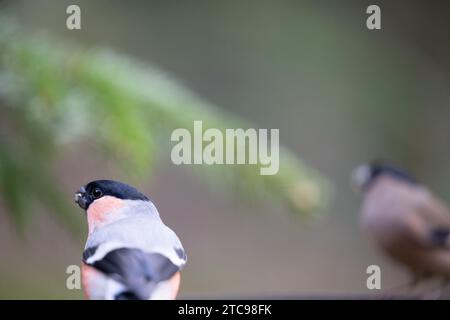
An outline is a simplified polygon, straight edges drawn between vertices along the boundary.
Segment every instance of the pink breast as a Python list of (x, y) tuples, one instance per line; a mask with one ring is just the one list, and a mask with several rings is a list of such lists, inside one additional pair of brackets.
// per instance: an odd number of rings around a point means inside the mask
[(87, 211), (87, 216), (89, 228), (89, 234), (97, 227), (106, 221), (110, 219), (114, 219), (115, 215), (118, 211), (124, 205), (123, 200), (110, 196), (103, 196), (102, 198), (98, 199), (91, 203)]

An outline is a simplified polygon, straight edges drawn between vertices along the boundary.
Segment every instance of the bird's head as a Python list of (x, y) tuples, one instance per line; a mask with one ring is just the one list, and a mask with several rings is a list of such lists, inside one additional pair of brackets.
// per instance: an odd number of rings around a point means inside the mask
[(417, 182), (408, 172), (401, 168), (386, 162), (371, 162), (373, 163), (365, 164), (361, 165), (354, 169), (352, 173), (351, 180), (352, 185), (359, 191), (364, 191), (376, 181), (378, 177), (384, 176), (388, 176), (403, 182), (412, 184), (416, 184)]
[(114, 198), (118, 200), (141, 200), (148, 201), (149, 199), (143, 194), (133, 187), (124, 183), (112, 180), (97, 180), (89, 183), (78, 190), (75, 195), (75, 202), (83, 209), (88, 210), (91, 205), (102, 201), (106, 199)]
[(135, 214), (152, 212), (157, 216), (157, 211), (150, 199), (133, 187), (129, 185), (116, 181), (110, 180), (97, 180), (89, 183), (78, 190), (75, 195), (75, 201), (82, 209), (86, 210), (89, 229), (90, 234), (95, 228), (128, 216), (130, 213)]

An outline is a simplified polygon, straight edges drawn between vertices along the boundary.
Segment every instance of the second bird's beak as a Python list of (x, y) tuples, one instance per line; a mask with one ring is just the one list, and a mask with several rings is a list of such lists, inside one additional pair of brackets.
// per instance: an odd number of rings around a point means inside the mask
[(86, 191), (84, 187), (81, 187), (77, 192), (75, 195), (74, 199), (77, 204), (83, 209), (86, 210), (87, 206)]
[(351, 184), (355, 192), (357, 192), (357, 193), (362, 191), (369, 181), (370, 177), (370, 167), (367, 165), (361, 165), (359, 166), (353, 170), (351, 177)]

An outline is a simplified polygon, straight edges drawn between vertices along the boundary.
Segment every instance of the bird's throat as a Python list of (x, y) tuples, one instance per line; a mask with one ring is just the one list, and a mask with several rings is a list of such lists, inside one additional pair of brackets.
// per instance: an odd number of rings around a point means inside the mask
[(89, 234), (90, 234), (98, 227), (106, 224), (116, 220), (119, 216), (120, 209), (124, 206), (124, 201), (115, 197), (109, 196), (105, 196), (101, 198), (94, 201), (89, 207), (87, 211), (87, 218), (88, 222)]

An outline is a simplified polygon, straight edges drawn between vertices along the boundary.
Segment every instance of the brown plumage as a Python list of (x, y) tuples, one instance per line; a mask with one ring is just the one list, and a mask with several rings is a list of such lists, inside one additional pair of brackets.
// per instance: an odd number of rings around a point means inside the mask
[(385, 164), (374, 164), (361, 167), (354, 172), (354, 179), (364, 192), (364, 196), (360, 215), (361, 227), (387, 255), (410, 270), (416, 278), (427, 276), (439, 277), (445, 280), (450, 279), (450, 214), (448, 208), (424, 186), (418, 183), (405, 172), (395, 167)]

